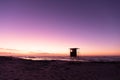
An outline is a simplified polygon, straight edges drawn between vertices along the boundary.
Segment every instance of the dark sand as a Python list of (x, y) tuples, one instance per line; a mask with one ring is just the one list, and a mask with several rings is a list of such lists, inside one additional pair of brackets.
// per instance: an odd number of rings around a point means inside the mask
[(120, 80), (120, 62), (80, 62), (56, 61), (38, 61), (24, 60), (16, 58), (8, 57), (0, 57), (0, 80)]

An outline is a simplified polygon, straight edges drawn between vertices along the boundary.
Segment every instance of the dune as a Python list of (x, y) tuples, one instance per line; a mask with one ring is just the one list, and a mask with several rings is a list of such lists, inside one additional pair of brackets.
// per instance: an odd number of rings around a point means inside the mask
[(45, 60), (39, 61), (25, 60), (17, 58), (11, 57), (5, 57), (1, 56), (0, 59), (0, 80), (120, 80), (120, 71), (119, 66), (120, 68), (120, 62), (87, 62), (63, 61), (53, 60), (49, 61)]

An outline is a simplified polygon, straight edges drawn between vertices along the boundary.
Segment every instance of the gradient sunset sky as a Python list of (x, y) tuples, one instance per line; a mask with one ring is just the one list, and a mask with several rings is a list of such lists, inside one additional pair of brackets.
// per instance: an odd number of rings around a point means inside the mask
[(41, 53), (60, 53), (65, 54), (69, 53), (69, 48), (71, 47), (75, 47), (80, 48), (80, 53), (83, 55), (120, 55), (120, 0), (0, 0), (0, 48), (11, 49), (23, 50), (32, 51), (38, 51)]

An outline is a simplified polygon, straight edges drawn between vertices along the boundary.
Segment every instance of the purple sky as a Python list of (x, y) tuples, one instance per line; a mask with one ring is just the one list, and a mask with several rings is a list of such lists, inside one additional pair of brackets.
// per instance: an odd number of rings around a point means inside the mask
[(83, 55), (86, 54), (96, 54), (100, 53), (105, 54), (111, 54), (120, 55), (120, 1), (118, 0), (0, 0), (0, 47), (3, 48), (21, 49), (26, 50), (39, 50), (45, 52), (63, 53), (67, 53), (69, 47), (77, 47), (81, 48), (81, 52)]

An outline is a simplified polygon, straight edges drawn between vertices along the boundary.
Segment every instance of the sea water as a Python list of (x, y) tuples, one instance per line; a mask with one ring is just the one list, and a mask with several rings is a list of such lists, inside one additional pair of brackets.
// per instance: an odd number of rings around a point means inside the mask
[(114, 61), (115, 62), (120, 61), (120, 56), (82, 56), (76, 57), (62, 56), (23, 56), (19, 58), (21, 58), (31, 60), (55, 60), (68, 61), (75, 61), (88, 62), (113, 62)]

